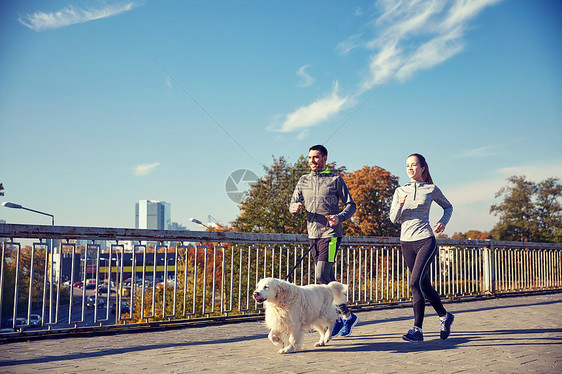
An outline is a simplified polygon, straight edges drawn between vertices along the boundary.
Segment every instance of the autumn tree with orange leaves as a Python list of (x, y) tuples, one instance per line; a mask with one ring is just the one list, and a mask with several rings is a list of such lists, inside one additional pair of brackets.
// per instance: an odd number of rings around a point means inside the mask
[(398, 236), (400, 231), (399, 226), (392, 224), (389, 218), (389, 212), (394, 190), (399, 186), (398, 177), (394, 176), (389, 172), (377, 166), (366, 166), (353, 172), (343, 172), (342, 176), (357, 206), (357, 210), (350, 220), (343, 223), (346, 235), (363, 236)]

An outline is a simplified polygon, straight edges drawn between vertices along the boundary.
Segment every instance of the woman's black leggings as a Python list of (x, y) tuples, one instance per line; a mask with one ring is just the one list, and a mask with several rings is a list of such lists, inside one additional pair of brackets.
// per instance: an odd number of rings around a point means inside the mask
[(434, 237), (409, 242), (401, 241), (401, 246), (404, 259), (411, 273), (410, 286), (412, 292), (414, 316), (415, 318), (414, 325), (422, 329), (425, 309), (425, 302), (424, 295), (431, 304), (439, 316), (444, 316), (446, 311), (441, 302), (440, 296), (431, 284), (429, 273), (430, 265), (434, 258), (437, 252), (437, 248), (436, 241)]

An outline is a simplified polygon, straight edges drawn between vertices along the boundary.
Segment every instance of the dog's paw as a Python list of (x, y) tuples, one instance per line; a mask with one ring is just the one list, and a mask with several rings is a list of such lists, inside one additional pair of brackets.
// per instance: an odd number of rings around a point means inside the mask
[(315, 347), (319, 347), (327, 345), (323, 342), (321, 341), (320, 341), (315, 343)]
[(291, 345), (288, 346), (283, 348), (278, 351), (279, 354), (284, 354), (291, 353), (295, 352), (295, 348)]

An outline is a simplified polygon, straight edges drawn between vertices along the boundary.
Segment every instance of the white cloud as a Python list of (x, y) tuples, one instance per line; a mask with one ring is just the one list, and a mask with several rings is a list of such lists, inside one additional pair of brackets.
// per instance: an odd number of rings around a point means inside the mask
[(554, 164), (533, 165), (509, 167), (495, 170), (501, 176), (485, 180), (475, 181), (471, 183), (458, 186), (446, 189), (446, 196), (454, 206), (461, 206), (484, 202), (488, 202), (492, 204), (495, 198), (495, 194), (503, 187), (507, 185), (507, 178), (515, 175), (519, 176), (524, 175), (527, 179), (537, 183), (543, 180), (551, 177), (562, 178), (562, 160)]
[[(463, 51), (464, 47), (463, 37), (469, 21), (475, 17), (487, 7), (495, 4), (503, 0), (410, 0), (406, 1), (380, 0), (376, 4), (378, 8), (376, 16), (365, 25), (361, 25), (361, 32), (352, 35), (337, 45), (336, 50), (343, 55), (355, 50), (362, 49), (369, 52), (367, 72), (359, 83), (356, 92), (349, 94), (346, 98), (355, 98), (383, 84), (393, 77), (401, 81), (405, 81), (421, 71), (437, 66)], [(341, 99), (333, 95), (333, 97), (320, 99), (308, 106), (299, 108), (294, 112), (286, 115), (286, 120), (281, 127), (269, 126), (270, 130), (287, 132), (300, 130), (328, 120), (343, 110), (352, 106), (350, 99)], [(330, 110), (321, 115), (318, 110), (326, 107)], [(374, 35), (370, 39), (367, 35)], [(360, 101), (354, 100), (354, 104)]]
[(494, 5), (502, 1), (502, 0), (462, 0), (456, 1), (450, 9), (447, 19), (443, 23), (444, 27), (448, 28), (452, 28), (456, 25), (463, 24), (467, 21), (476, 16), (485, 8), (489, 6)]
[(464, 150), (454, 157), (459, 158), (474, 158), (487, 157), (494, 156), (499, 154), (498, 149), (498, 144), (493, 146), (484, 146), (476, 148)]
[(310, 129), (305, 129), (301, 131), (297, 137), (297, 140), (303, 140), (307, 138), (310, 133)]
[(281, 125), (277, 126), (273, 125), (268, 128), (272, 131), (285, 132), (301, 131), (307, 128), (317, 125), (341, 110), (342, 107), (348, 102), (348, 98), (339, 96), (338, 91), (338, 83), (336, 82), (331, 93), (325, 97), (318, 100), (307, 106), (304, 106), (285, 116)]
[(461, 39), (462, 31), (460, 27), (451, 30), (444, 34), (434, 38), (426, 43), (422, 44), (413, 54), (404, 66), (396, 73), (396, 78), (403, 81), (411, 77), (420, 70), (429, 69), (449, 59), (462, 51), (464, 47), (464, 45)]
[(420, 71), (431, 68), (451, 58), (461, 52), (464, 48), (463, 36), (468, 22), (488, 6), (497, 3), (502, 0), (473, 0), (439, 1), (420, 0), (405, 2), (382, 1), (378, 3), (382, 13), (374, 23), (375, 39), (365, 41), (364, 45), (366, 49), (374, 51), (370, 58), (369, 74), (360, 85), (363, 91), (369, 90), (388, 79), (392, 74), (396, 74), (396, 78), (402, 81), (410, 78)]
[(376, 37), (375, 39), (366, 41), (366, 48), (371, 49), (389, 44), (395, 44), (406, 41), (411, 35), (422, 34), (426, 35), (431, 34), (434, 27), (433, 23), (434, 16), (438, 16), (443, 10), (446, 3), (443, 1), (409, 1), (405, 2), (379, 1), (377, 4), (382, 13), (379, 17), (372, 22)]
[(527, 179), (537, 183), (545, 179), (552, 177), (562, 179), (562, 161), (558, 161), (558, 164), (532, 165), (525, 166), (509, 167), (503, 168), (498, 170), (498, 173), (504, 174), (505, 178), (515, 175), (519, 176), (523, 175), (527, 177)]
[(71, 5), (63, 9), (56, 12), (46, 13), (41, 11), (19, 17), (18, 21), (25, 26), (35, 31), (42, 31), (48, 29), (65, 27), (71, 25), (109, 17), (125, 12), (129, 11), (136, 6), (132, 1), (128, 3), (119, 5), (108, 5), (96, 8), (82, 9)]
[(299, 85), (302, 87), (307, 87), (311, 86), (314, 82), (314, 79), (304, 71), (311, 65), (304, 65), (297, 71), (297, 75), (302, 78), (303, 82)]
[(478, 181), (451, 188), (447, 188), (444, 192), (447, 197), (453, 205), (455, 207), (460, 206), (464, 206), (487, 201), (492, 202), (497, 191), (506, 184), (505, 178), (495, 178), (487, 180)]
[(143, 176), (147, 175), (153, 171), (156, 167), (160, 165), (159, 161), (152, 164), (144, 164), (138, 165), (134, 167), (134, 175), (137, 176)]
[[(454, 211), (453, 216), (446, 229), (446, 234), (451, 235), (455, 232), (465, 232), (471, 229), (483, 231), (489, 231), (497, 221), (497, 217), (489, 212), (490, 206), (495, 203), (499, 202), (501, 198), (496, 199), (495, 194), (503, 187), (507, 185), (507, 178), (514, 175), (525, 175), (527, 179), (537, 183), (551, 177), (562, 178), (562, 160), (540, 165), (533, 165), (509, 167), (496, 170), (498, 177), (485, 180), (475, 181), (471, 183), (451, 187), (447, 186), (442, 190), (453, 206)], [(431, 213), (431, 221), (436, 223), (443, 211), (434, 206)]]
[(336, 49), (339, 53), (345, 55), (349, 53), (353, 50), (360, 47), (362, 44), (361, 37), (364, 35), (360, 34), (351, 35), (348, 39), (337, 44)]
[[(454, 206), (453, 214), (449, 222), (446, 227), (445, 234), (451, 236), (456, 232), (466, 232), (470, 230), (489, 231), (491, 230), (498, 220), (499, 218), (489, 213), (490, 205), (482, 204), (477, 205), (465, 206)], [(442, 210), (433, 208), (430, 222), (436, 222), (442, 217), (438, 214), (442, 214)], [(439, 213), (434, 215), (434, 212)]]
[(399, 52), (397, 50), (395, 45), (388, 45), (376, 55), (372, 56), (369, 66), (370, 75), (362, 81), (359, 94), (371, 90), (376, 85), (383, 83), (399, 66), (402, 61)]

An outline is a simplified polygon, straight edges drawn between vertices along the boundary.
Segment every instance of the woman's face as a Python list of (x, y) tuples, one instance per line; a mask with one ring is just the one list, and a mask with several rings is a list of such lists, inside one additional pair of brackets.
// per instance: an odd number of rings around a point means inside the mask
[(407, 174), (409, 178), (413, 181), (423, 181), (422, 178), (422, 173), (424, 172), (425, 168), (421, 166), (417, 157), (415, 156), (411, 156), (407, 159), (406, 168)]

